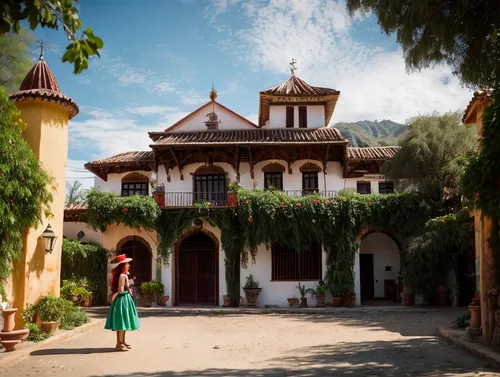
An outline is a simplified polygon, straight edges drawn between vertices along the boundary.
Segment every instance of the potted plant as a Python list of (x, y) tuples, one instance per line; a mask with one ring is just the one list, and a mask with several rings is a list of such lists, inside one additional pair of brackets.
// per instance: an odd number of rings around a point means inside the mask
[(403, 305), (406, 306), (414, 306), (415, 302), (415, 295), (413, 289), (408, 286), (404, 286), (403, 291)]
[(161, 306), (165, 306), (169, 299), (169, 295), (165, 295), (165, 288), (162, 282), (158, 280), (154, 281), (153, 280), (154, 286), (154, 296), (155, 294), (157, 300), (157, 304)]
[(449, 294), (449, 288), (444, 284), (440, 284), (437, 289), (439, 300), (439, 305), (441, 306), (445, 306), (448, 304)]
[(144, 299), (144, 306), (147, 307), (151, 307), (152, 305), (156, 287), (155, 282), (151, 281), (147, 282), (143, 282), (140, 287), (141, 295)]
[(287, 300), (289, 304), (290, 307), (295, 307), (299, 300), (297, 299), (299, 298), (293, 297), (289, 297), (291, 298), (287, 298)]
[(344, 299), (344, 306), (349, 307), (354, 307), (356, 304), (356, 293), (351, 291), (346, 294), (343, 299)]
[(316, 286), (314, 288), (308, 289), (308, 292), (310, 292), (312, 296), (316, 298), (317, 302), (317, 307), (325, 307), (325, 303), (326, 291), (327, 287), (324, 282), (321, 279)]
[(38, 303), (34, 305), (34, 307), (31, 313), (36, 312), (38, 313), (41, 323), (42, 330), (50, 335), (56, 332), (64, 316), (71, 311), (74, 306), (71, 302), (63, 298), (57, 298), (53, 296), (46, 296), (38, 301)]
[(227, 203), (228, 207), (235, 208), (237, 205), (237, 191), (239, 186), (237, 182), (231, 182), (229, 185), (229, 191), (227, 195)]
[(333, 306), (336, 307), (340, 307), (342, 302), (342, 299), (344, 295), (344, 293), (340, 286), (338, 285), (336, 285), (332, 287), (331, 286), (330, 291), (332, 295)]
[(226, 294), (227, 295), (223, 295), (223, 306), (226, 307), (231, 307), (232, 305), (231, 297), (230, 294), (229, 289), (227, 289)]
[(248, 307), (255, 307), (256, 305), (257, 299), (262, 289), (263, 288), (259, 288), (259, 281), (255, 280), (253, 275), (251, 274), (246, 278), (246, 282), (243, 288), (245, 294), (247, 302)]
[(300, 293), (300, 303), (299, 307), (302, 308), (308, 307), (306, 293), (307, 295), (308, 291), (305, 287), (305, 285), (301, 285), (300, 282), (299, 282), (297, 287)]

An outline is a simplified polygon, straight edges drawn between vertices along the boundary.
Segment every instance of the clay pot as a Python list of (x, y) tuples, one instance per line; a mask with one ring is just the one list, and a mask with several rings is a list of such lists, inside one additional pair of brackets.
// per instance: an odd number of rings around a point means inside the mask
[(317, 303), (317, 307), (325, 307), (325, 298), (326, 298), (325, 294), (317, 294), (316, 297)]
[(150, 295), (146, 295), (148, 296), (144, 296), (144, 307), (148, 307), (148, 308), (152, 306), (153, 301), (153, 297)]
[(291, 307), (297, 306), (295, 305), (297, 304), (299, 300), (297, 298), (293, 297), (294, 298), (288, 298), (287, 300), (289, 304), (290, 308)]
[(349, 294), (344, 297), (344, 306), (347, 307), (354, 307), (356, 304), (356, 294), (354, 293), (350, 294)]
[(50, 335), (53, 335), (58, 329), (60, 324), (59, 320), (58, 322), (42, 322), (41, 325), (43, 331)]
[(469, 305), (468, 309), (469, 309), (471, 314), (470, 327), (478, 329), (480, 327), (481, 323), (481, 307), (478, 305), (474, 305), (474, 301), (473, 303)]
[(89, 307), (90, 305), (91, 299), (90, 297), (87, 299), (83, 299), (80, 303), (81, 306), (84, 307)]
[(342, 297), (334, 297), (332, 298), (333, 302), (333, 306), (336, 307), (340, 307), (342, 302)]
[(247, 302), (247, 306), (252, 307), (254, 307), (258, 305), (256, 305), (257, 299), (262, 289), (263, 288), (257, 288), (251, 289), (245, 288), (242, 290), (244, 290), (246, 297)]
[(307, 298), (308, 297), (301, 297), (300, 299), (300, 303), (299, 307), (301, 308), (305, 308), (308, 307)]
[(169, 297), (168, 295), (164, 295), (159, 297), (157, 302), (158, 304), (158, 305), (162, 306), (166, 306), (167, 301), (168, 303)]
[(2, 313), (4, 324), (2, 331), (5, 332), (9, 332), (13, 330), (15, 326), (15, 313), (17, 312), (17, 308), (11, 308), (13, 309), (8, 309), (2, 310)]
[(414, 306), (415, 304), (415, 294), (413, 293), (403, 293), (403, 305), (406, 306)]
[(30, 333), (29, 329), (22, 329), (20, 330), (16, 330), (9, 332), (1, 332), (0, 335), (0, 339), (3, 341), (17, 340), (21, 340), (22, 341), (27, 339)]
[(15, 350), (15, 346), (16, 346), (23, 341), (19, 340), (10, 340), (2, 341), (4, 340), (0, 341), (0, 342), (3, 346), (5, 348), (6, 352), (10, 352)]
[(223, 306), (226, 307), (231, 307), (232, 305), (231, 297), (228, 295), (224, 295), (223, 298)]

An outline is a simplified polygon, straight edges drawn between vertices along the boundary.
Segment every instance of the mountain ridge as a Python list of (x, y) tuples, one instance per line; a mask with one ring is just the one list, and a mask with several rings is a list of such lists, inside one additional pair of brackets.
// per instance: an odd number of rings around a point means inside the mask
[(351, 147), (366, 147), (389, 146), (394, 146), (399, 144), (398, 141), (402, 135), (406, 132), (408, 126), (386, 119), (380, 121), (379, 120), (371, 121), (366, 120), (354, 122), (339, 122), (332, 125), (348, 140)]

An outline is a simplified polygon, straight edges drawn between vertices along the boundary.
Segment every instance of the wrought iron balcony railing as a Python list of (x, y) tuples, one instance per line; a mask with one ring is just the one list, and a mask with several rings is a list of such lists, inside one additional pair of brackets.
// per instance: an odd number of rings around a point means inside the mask
[[(153, 194), (161, 209), (162, 208), (192, 208), (201, 205), (218, 208), (229, 208), (237, 206), (237, 197), (236, 192), (204, 192), (200, 193), (196, 192), (158, 192)], [(297, 197), (314, 194), (318, 194), (322, 197), (333, 197), (337, 195), (337, 191), (333, 190), (324, 191), (310, 190), (283, 190), (284, 193), (290, 196)]]

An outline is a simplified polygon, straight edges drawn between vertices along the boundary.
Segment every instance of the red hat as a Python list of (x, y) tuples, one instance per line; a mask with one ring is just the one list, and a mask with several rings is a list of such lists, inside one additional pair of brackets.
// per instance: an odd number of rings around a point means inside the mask
[(127, 258), (125, 254), (120, 254), (115, 258), (111, 264), (113, 270), (115, 268), (120, 264), (121, 264), (129, 262), (133, 260), (132, 258)]

